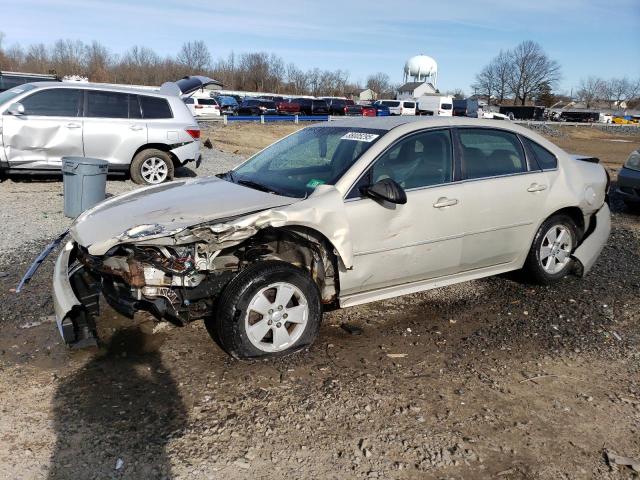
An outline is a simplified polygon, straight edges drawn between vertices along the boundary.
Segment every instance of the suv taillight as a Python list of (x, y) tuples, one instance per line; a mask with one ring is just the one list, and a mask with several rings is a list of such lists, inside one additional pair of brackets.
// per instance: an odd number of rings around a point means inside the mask
[(196, 109), (200, 109), (204, 108), (203, 105), (195, 105), (194, 109), (195, 108)]
[(185, 131), (194, 139), (200, 139), (201, 132), (200, 129), (186, 129)]

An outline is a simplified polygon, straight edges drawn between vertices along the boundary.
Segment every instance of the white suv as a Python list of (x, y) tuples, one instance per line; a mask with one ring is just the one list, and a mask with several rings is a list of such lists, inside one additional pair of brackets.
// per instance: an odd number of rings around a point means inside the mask
[(198, 166), (200, 161), (200, 128), (179, 95), (194, 91), (214, 81), (205, 77), (186, 77), (176, 82), (168, 82), (157, 91), (88, 83), (40, 82), (24, 84), (0, 93), (0, 170), (9, 173), (23, 173), (60, 170), (64, 156), (82, 156), (103, 159), (109, 161), (109, 171), (124, 171), (130, 173), (133, 182), (144, 184), (157, 184), (173, 178), (175, 168), (192, 161)]
[(185, 97), (183, 100), (194, 117), (202, 117), (221, 116), (221, 109), (216, 99), (208, 97), (203, 98), (201, 97)]

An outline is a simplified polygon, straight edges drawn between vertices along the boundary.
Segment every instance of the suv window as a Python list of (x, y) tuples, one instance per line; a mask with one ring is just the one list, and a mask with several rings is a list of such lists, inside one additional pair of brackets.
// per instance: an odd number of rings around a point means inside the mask
[(214, 106), (218, 105), (215, 99), (198, 99), (198, 104), (203, 105), (210, 105)]
[(473, 179), (490, 177), (525, 172), (527, 169), (524, 151), (520, 142), (515, 134), (506, 131), (485, 129), (458, 129), (460, 141), (462, 145), (463, 165), (466, 179)]
[(163, 98), (140, 95), (139, 98), (142, 109), (143, 118), (148, 119), (162, 119), (173, 118), (170, 106), (167, 100)]
[(521, 137), (529, 149), (533, 154), (538, 165), (542, 169), (553, 169), (557, 168), (557, 159), (554, 154), (553, 154), (546, 149), (535, 142), (525, 137)]
[(66, 88), (56, 88), (38, 91), (27, 97), (22, 99), (21, 102), (25, 109), (25, 115), (49, 116), (58, 117), (77, 117), (79, 114), (80, 100), (82, 97), (81, 90)]
[(125, 93), (87, 90), (87, 105), (84, 117), (110, 118), (129, 118), (129, 95)]

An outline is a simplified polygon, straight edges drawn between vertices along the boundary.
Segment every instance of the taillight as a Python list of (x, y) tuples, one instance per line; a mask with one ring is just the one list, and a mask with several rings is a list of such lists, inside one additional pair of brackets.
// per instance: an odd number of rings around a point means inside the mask
[(194, 139), (200, 139), (201, 133), (200, 129), (186, 129), (185, 131)]
[(195, 109), (200, 109), (204, 108), (203, 105), (195, 105)]

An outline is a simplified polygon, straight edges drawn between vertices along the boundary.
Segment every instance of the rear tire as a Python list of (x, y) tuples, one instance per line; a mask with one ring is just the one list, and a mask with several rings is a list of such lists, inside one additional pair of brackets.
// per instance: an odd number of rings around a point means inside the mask
[(211, 337), (231, 356), (242, 359), (264, 357), (275, 357), (289, 354), (306, 347), (314, 341), (320, 328), (322, 309), (319, 289), (307, 271), (282, 261), (263, 261), (250, 266), (238, 274), (224, 289), (217, 302), (214, 316), (205, 319), (205, 324)]
[(131, 178), (134, 183), (144, 185), (155, 185), (174, 179), (174, 167), (172, 159), (168, 153), (157, 149), (147, 149), (137, 153), (131, 164), (130, 171)]
[(570, 257), (576, 247), (579, 237), (578, 229), (574, 221), (567, 215), (560, 214), (549, 217), (540, 227), (535, 236), (523, 269), (529, 280), (540, 285), (549, 285), (559, 281), (572, 271), (575, 261)]

